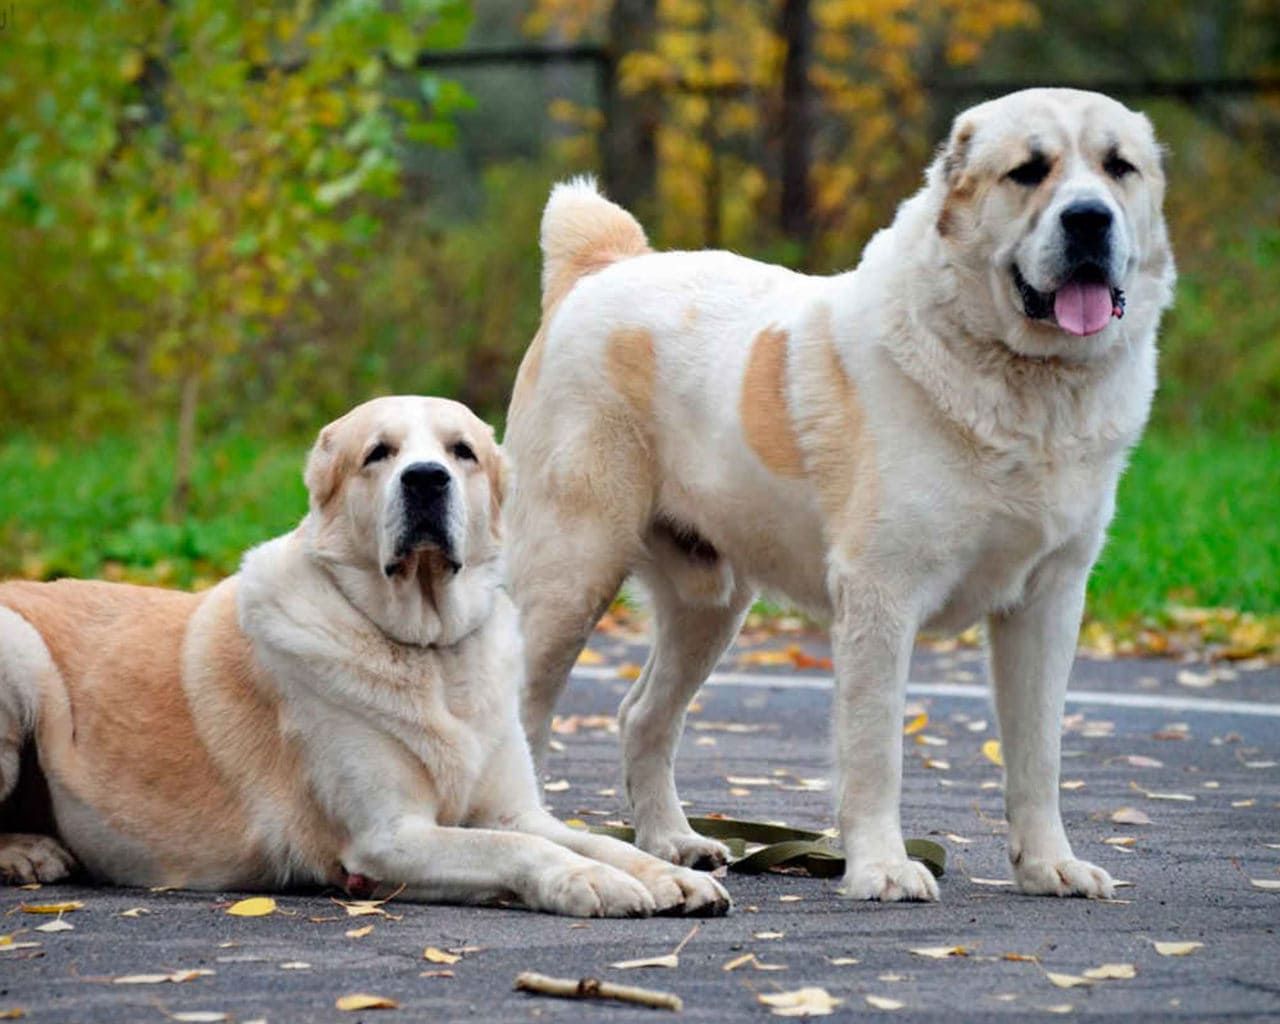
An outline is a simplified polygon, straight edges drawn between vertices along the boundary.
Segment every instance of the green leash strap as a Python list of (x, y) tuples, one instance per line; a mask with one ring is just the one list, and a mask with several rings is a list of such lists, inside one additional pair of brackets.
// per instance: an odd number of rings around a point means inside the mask
[[(757, 874), (781, 867), (802, 869), (814, 877), (827, 878), (843, 875), (845, 868), (844, 856), (833, 840), (821, 833), (761, 822), (728, 818), (689, 817), (689, 824), (699, 834), (722, 841), (729, 847), (732, 857), (728, 870), (736, 873)], [(923, 863), (935, 877), (941, 877), (945, 871), (946, 851), (940, 844), (924, 839), (909, 839), (905, 843), (908, 856)], [(634, 828), (598, 825), (589, 827), (589, 831), (634, 843)], [(760, 846), (748, 854), (748, 846)]]

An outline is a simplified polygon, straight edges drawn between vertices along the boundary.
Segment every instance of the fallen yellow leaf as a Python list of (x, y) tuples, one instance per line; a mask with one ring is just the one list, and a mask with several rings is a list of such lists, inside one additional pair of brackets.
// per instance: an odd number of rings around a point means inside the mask
[(620, 666), (617, 671), (618, 677), (623, 679), (632, 680), (638, 679), (641, 674), (642, 670), (640, 666), (635, 664), (628, 663)]
[(1153, 944), (1157, 953), (1163, 956), (1186, 956), (1198, 949), (1203, 948), (1204, 943), (1196, 941), (1154, 941)]
[(903, 734), (909, 736), (918, 733), (926, 727), (929, 721), (927, 713), (921, 712), (904, 725)]
[(891, 998), (868, 994), (865, 997), (866, 1002), (871, 1006), (878, 1009), (889, 1011), (900, 1009), (906, 1004), (901, 1001)]
[(20, 910), (25, 913), (32, 914), (59, 914), (76, 911), (84, 907), (84, 903), (79, 901), (68, 901), (66, 902), (35, 904), (20, 904)]
[(859, 959), (851, 957), (835, 957), (833, 958), (828, 958), (828, 962), (834, 966), (838, 966), (855, 965), (860, 963)]
[(231, 916), (252, 917), (266, 916), (274, 913), (277, 909), (276, 901), (270, 897), (253, 897), (238, 901), (227, 908), (226, 913)]
[(570, 787), (570, 783), (565, 778), (557, 781), (545, 783), (543, 787), (545, 792), (556, 793), (567, 791)]
[(142, 907), (133, 907), (119, 913), (119, 916), (130, 918), (137, 918), (143, 915), (150, 914), (151, 911)]
[(459, 955), (434, 947), (428, 947), (424, 950), (423, 957), (426, 961), (433, 963), (450, 965), (455, 964), (463, 958)]
[(761, 940), (775, 940), (785, 937), (785, 933), (780, 931), (760, 931), (754, 933), (754, 938)]
[(337, 1009), (350, 1012), (372, 1009), (396, 1009), (400, 1006), (395, 1000), (381, 996), (362, 993), (355, 993), (339, 997), (335, 1003)]
[(1083, 972), (1085, 978), (1097, 980), (1125, 980), (1134, 978), (1137, 974), (1134, 965), (1125, 963), (1106, 963), (1097, 967), (1089, 969)]
[(989, 739), (983, 743), (981, 749), (983, 754), (991, 763), (1002, 767), (1004, 766), (1000, 741), (996, 739)]
[(1046, 976), (1051, 983), (1057, 987), (1062, 988), (1070, 988), (1080, 986), (1086, 986), (1092, 983), (1089, 978), (1060, 973), (1050, 972), (1046, 972)]
[(216, 1011), (188, 1011), (171, 1014), (169, 1019), (189, 1024), (215, 1024), (230, 1020), (228, 1014)]
[(1118, 824), (1139, 825), (1148, 825), (1152, 823), (1150, 817), (1140, 810), (1130, 807), (1123, 807), (1112, 813), (1111, 821)]
[(345, 935), (350, 938), (362, 938), (373, 932), (375, 926), (372, 923), (365, 926), (348, 930)]
[(749, 966), (758, 971), (773, 971), (786, 970), (788, 966), (781, 964), (766, 963), (759, 960), (754, 953), (746, 953), (725, 962), (722, 966), (723, 971), (730, 972), (744, 966)]
[(584, 648), (581, 652), (577, 660), (577, 664), (582, 665), (597, 665), (603, 663), (604, 659), (599, 653), (589, 648)]
[(911, 948), (909, 952), (918, 956), (935, 959), (943, 959), (951, 957), (963, 957), (968, 955), (968, 948), (961, 946), (940, 946), (932, 947)]
[(166, 973), (124, 975), (113, 979), (113, 984), (147, 984), (180, 983), (215, 974), (214, 970), (206, 969), (185, 969)]
[(40, 932), (51, 933), (74, 930), (74, 926), (63, 920), (60, 916), (55, 920), (36, 927), (35, 930)]
[(11, 1020), (24, 1018), (26, 1015), (24, 1008), (15, 1007), (0, 1011), (0, 1019)]
[(801, 989), (770, 994), (758, 994), (756, 1000), (769, 1007), (771, 1013), (780, 1016), (815, 1016), (830, 1015), (836, 1006), (841, 1005), (845, 1000), (833, 997), (824, 988), (814, 987), (806, 987)]
[(1038, 963), (1039, 959), (1036, 955), (1024, 954), (1013, 952), (1006, 952), (1002, 958), (1007, 961), (1024, 962), (1031, 962)]
[(1250, 879), (1253, 886), (1264, 891), (1275, 892), (1280, 892), (1280, 880), (1268, 879)]
[(678, 956), (674, 954), (666, 954), (658, 956), (616, 962), (609, 964), (612, 968), (622, 970), (641, 968), (676, 968), (679, 964)]

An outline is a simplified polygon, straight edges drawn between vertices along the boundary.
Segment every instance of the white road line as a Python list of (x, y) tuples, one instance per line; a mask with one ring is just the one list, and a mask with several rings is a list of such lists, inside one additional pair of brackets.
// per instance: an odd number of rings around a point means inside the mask
[[(1067, 704), (1128, 708), (1170, 712), (1201, 713), (1280, 718), (1280, 704), (1151, 694), (1134, 694), (1068, 690)], [(714, 672), (705, 685), (762, 689), (829, 690), (833, 688), (833, 679), (829, 676), (783, 676), (758, 673)], [(915, 682), (909, 682), (907, 690), (909, 696), (944, 697), (990, 701), (990, 689), (985, 685)], [(596, 680), (619, 680), (616, 668), (604, 666), (576, 666), (572, 673), (580, 678)]]

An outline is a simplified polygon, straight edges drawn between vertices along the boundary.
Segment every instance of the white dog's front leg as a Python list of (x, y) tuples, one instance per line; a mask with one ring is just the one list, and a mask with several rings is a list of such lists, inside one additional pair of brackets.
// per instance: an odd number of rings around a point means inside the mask
[(899, 808), (902, 777), (902, 716), (909, 655), (915, 632), (915, 618), (902, 603), (877, 588), (843, 581), (835, 587), (836, 614), (832, 632), (836, 668), (835, 727), (838, 814), (847, 866), (840, 893), (854, 899), (937, 901), (937, 883), (924, 865), (909, 859), (902, 839)]
[(1060, 737), (1066, 690), (1082, 615), (1088, 564), (1060, 554), (1042, 566), (1030, 584), (1027, 599), (1017, 609), (989, 618), (990, 663), (1001, 735), (1006, 781), (1006, 812), (1010, 829), (1009, 854), (1016, 880), (1024, 892), (1063, 896), (1111, 897), (1114, 883), (1105, 870), (1074, 857), (1059, 812)]

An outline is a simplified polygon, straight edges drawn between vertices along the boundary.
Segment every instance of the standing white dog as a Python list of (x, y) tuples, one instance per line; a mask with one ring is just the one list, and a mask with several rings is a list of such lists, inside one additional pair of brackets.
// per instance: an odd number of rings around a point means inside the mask
[(838, 812), (848, 865), (842, 890), (857, 899), (936, 899), (930, 872), (907, 858), (900, 830), (901, 720), (909, 656), (918, 628), (961, 628), (985, 615), (1005, 762), (1011, 859), (1018, 884), (1030, 893), (1106, 896), (1114, 883), (1103, 869), (1074, 857), (1057, 806), (1060, 722), (1088, 576), (1112, 514), (1118, 477), (1147, 417), (1155, 381), (1155, 333), (1173, 292), (1174, 268), (1161, 211), (1164, 183), (1158, 147), (1146, 118), (1099, 94), (1038, 88), (986, 103), (960, 115), (923, 188), (872, 241), (855, 272), (812, 278), (722, 252), (652, 253), (636, 220), (581, 181), (556, 187), (543, 217), (543, 323), (521, 365), (505, 440), (518, 472), (511, 513), (514, 593), (524, 622), (528, 687), (524, 720), (538, 758), (546, 751), (550, 713), (584, 639), (628, 572), (636, 573), (652, 593), (656, 632), (652, 654), (620, 711), (625, 783), (642, 848), (677, 863), (720, 862), (724, 847), (692, 832), (678, 803), (672, 766), (687, 704), (733, 636), (759, 588), (775, 591), (833, 620)]
[(368, 402), (322, 430), (307, 464), (310, 511), (297, 530), (250, 551), (240, 573), (202, 595), (91, 581), (0, 584), (0, 801), (0, 876), (12, 883), (57, 881), (78, 861), (96, 879), (127, 885), (259, 889), (324, 883), (363, 889), (372, 879), (404, 888), (404, 899), (465, 902), (510, 898), (537, 909), (588, 917), (642, 915), (660, 911), (723, 914), (729, 898), (716, 880), (645, 854), (626, 844), (566, 827), (544, 810), (518, 713), (522, 656), (515, 612), (504, 591), (499, 515), (506, 467), (489, 428), (460, 403), (399, 396)]

